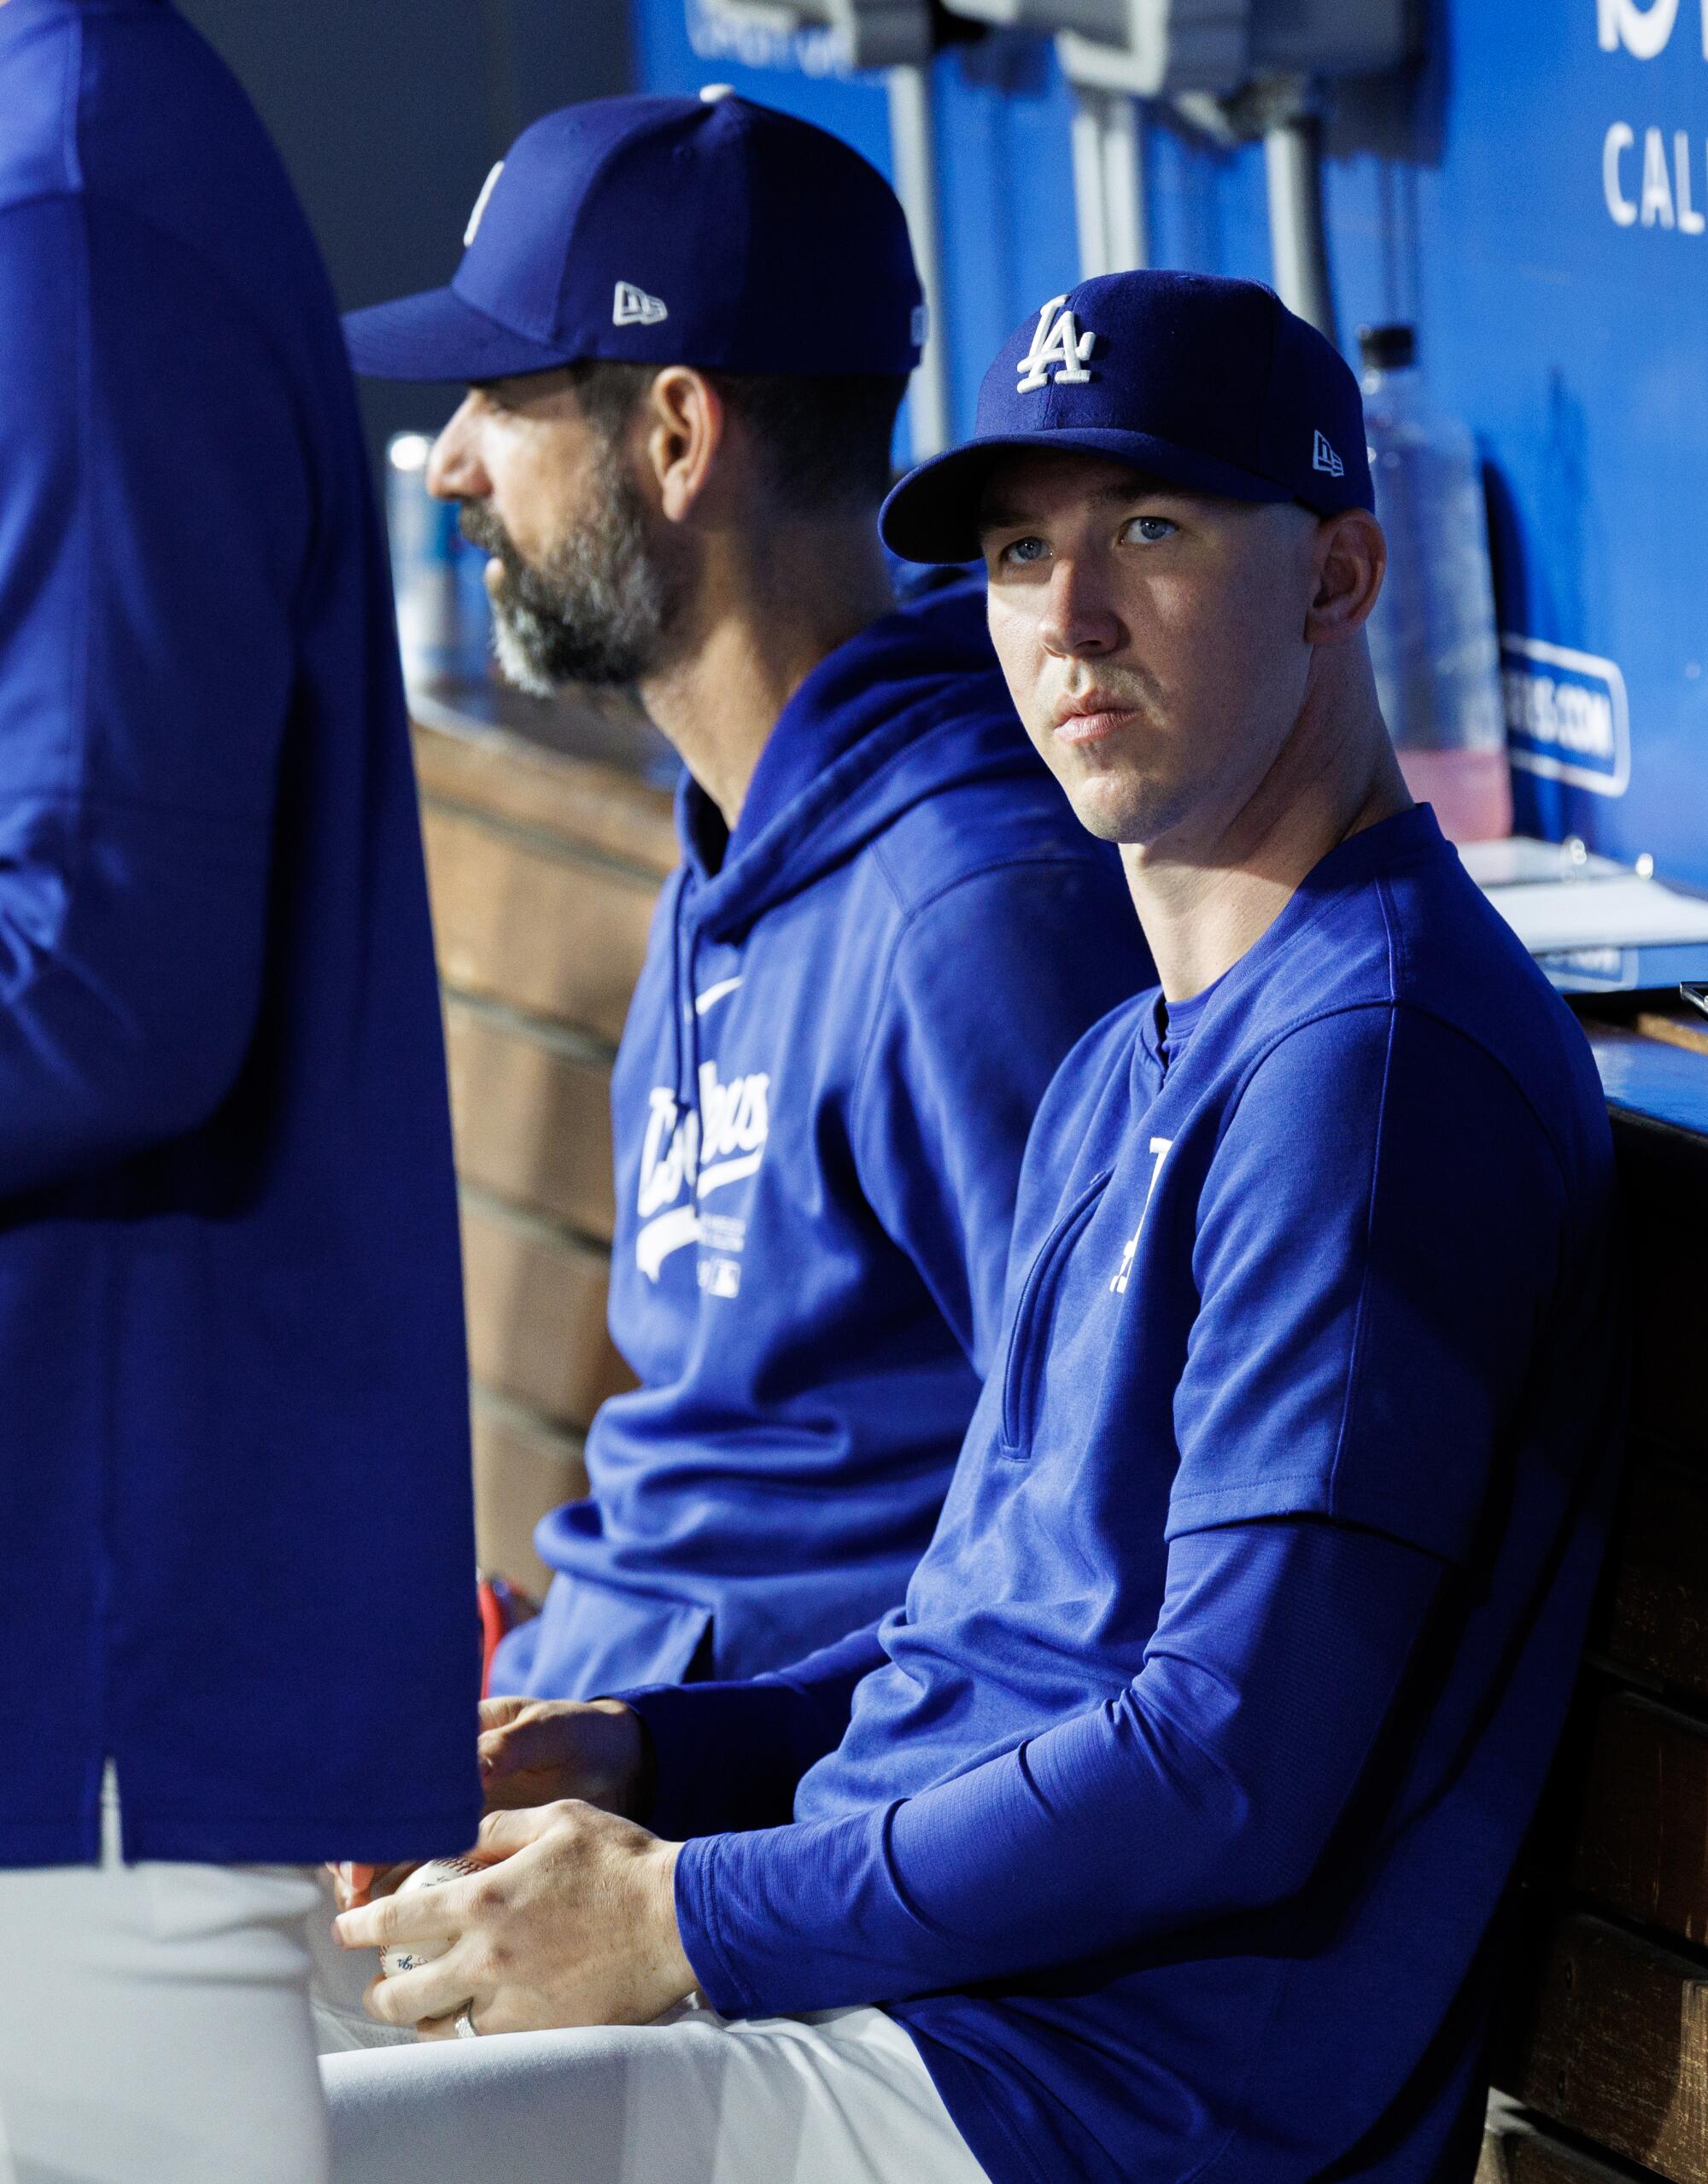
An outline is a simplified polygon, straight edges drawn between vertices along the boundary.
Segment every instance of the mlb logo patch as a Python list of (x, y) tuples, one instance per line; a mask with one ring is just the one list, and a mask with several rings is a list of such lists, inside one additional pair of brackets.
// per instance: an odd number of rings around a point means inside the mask
[(667, 307), (663, 301), (628, 282), (618, 281), (614, 289), (613, 324), (618, 326), (632, 324), (652, 325), (664, 320), (669, 315)]
[(1344, 476), (1344, 463), (1319, 429), (1314, 433), (1313, 469), (1339, 479)]

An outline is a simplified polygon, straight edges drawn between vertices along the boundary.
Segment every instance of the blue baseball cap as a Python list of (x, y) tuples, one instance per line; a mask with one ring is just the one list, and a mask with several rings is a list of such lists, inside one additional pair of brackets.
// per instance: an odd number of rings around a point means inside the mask
[(889, 494), (880, 517), (883, 540), (900, 558), (920, 562), (966, 562), (980, 555), (978, 515), (984, 482), (1006, 452), (1050, 449), (1102, 455), (1190, 491), (1251, 501), (1298, 501), (1323, 515), (1374, 505), (1359, 384), (1343, 358), (1318, 330), (1288, 310), (1272, 290), (1255, 283), (1175, 272), (1147, 271), (1097, 277), (1051, 300), (1009, 339), (981, 383), (973, 439), (912, 470)]
[(370, 377), (469, 382), (529, 374), (594, 358), (786, 376), (906, 376), (917, 363), (925, 335), (924, 305), (902, 207), (886, 181), (845, 143), (813, 125), (721, 91), (699, 97), (623, 96), (588, 102), (549, 114), (526, 130), (488, 178), (467, 229), (465, 254), (448, 286), (348, 314), (343, 324), (354, 369)]

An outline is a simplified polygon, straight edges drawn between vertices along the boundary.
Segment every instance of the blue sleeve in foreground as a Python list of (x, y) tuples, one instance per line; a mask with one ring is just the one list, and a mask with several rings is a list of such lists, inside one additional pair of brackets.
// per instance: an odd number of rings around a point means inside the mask
[(295, 604), (314, 521), (291, 393), (266, 343), (195, 255), (118, 209), (66, 195), (0, 211), (0, 1197), (73, 1180), (193, 1129), (217, 1107), (243, 1066), (265, 973), (272, 820), (282, 739), (296, 674)]
[(616, 1694), (640, 1716), (651, 1741), (657, 1788), (645, 1824), (664, 1839), (681, 1842), (701, 1835), (773, 1826), (788, 1819), (798, 1779), (841, 1740), (859, 1680), (887, 1661), (874, 1623), (791, 1667), (743, 1681), (653, 1686)]
[(708, 1837), (687, 1844), (676, 1867), (676, 1903), (683, 1944), (708, 1998), (726, 2016), (744, 2017), (896, 2000), (1078, 1961), (1287, 1899), (1309, 1879), (1366, 1769), (1438, 1589), (1441, 1563), (1389, 1538), (1306, 1519), (1194, 1533), (1173, 1544), (1163, 1612), (1140, 1675), (1118, 1696), (921, 1796), (842, 1819)]

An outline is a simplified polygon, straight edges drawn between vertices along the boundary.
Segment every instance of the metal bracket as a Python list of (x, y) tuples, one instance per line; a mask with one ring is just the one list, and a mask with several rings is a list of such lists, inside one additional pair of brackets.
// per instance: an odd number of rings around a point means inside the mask
[(1328, 75), (1374, 73), (1407, 58), (1415, 39), (1415, 0), (943, 0), (949, 11), (977, 20), (1055, 34), (1062, 70), (1076, 88), (1156, 98), (1190, 93), (1232, 97), (1255, 77), (1273, 73)]

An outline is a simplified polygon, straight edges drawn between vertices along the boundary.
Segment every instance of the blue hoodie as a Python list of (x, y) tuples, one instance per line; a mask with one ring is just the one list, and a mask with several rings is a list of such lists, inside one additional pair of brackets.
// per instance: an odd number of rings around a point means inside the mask
[(684, 862), (664, 891), (616, 1069), (613, 1092), (618, 1210), (610, 1310), (613, 1336), (642, 1385), (605, 1404), (588, 1440), (590, 1496), (547, 1517), (535, 1544), (559, 1574), (541, 1620), (514, 1634), (498, 1660), (493, 1688), (568, 1696), (682, 1676), (696, 1661), (728, 1676), (757, 1673), (854, 1627), (899, 1601), (929, 1535), (992, 1351), (1021, 1154), (1037, 1102), (1062, 1058), (1091, 1023), (1150, 976), (1115, 855), (1085, 835), (1017, 724), (985, 631), (982, 587), (961, 582), (902, 606), (822, 661), (785, 708), (762, 756), (734, 834), (692, 781), (679, 802)]

